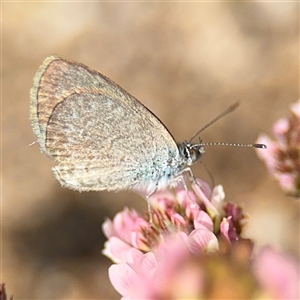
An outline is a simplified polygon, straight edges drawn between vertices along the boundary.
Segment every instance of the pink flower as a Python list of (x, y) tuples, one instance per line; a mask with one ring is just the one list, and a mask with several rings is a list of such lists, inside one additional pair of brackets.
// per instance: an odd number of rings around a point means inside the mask
[[(189, 255), (189, 251), (180, 234), (169, 239), (162, 243), (156, 253), (151, 252), (145, 253), (145, 254), (135, 249), (131, 249), (128, 253), (128, 258), (127, 262), (113, 265), (109, 268), (109, 277), (115, 288), (123, 297), (121, 299), (157, 299), (156, 297), (162, 296), (170, 292), (170, 287), (172, 286), (172, 293), (176, 294), (181, 289), (187, 292), (187, 286), (184, 287), (190, 278), (193, 283), (196, 279), (192, 271), (192, 276), (188, 276), (187, 272), (179, 272), (186, 277), (181, 281), (178, 280), (175, 286), (171, 283), (175, 277), (173, 272), (180, 261)], [(179, 283), (181, 287), (178, 286)]]
[[(183, 186), (179, 186), (174, 194), (169, 191), (155, 193), (150, 199), (152, 211), (152, 225), (148, 223), (148, 216), (144, 217), (133, 210), (130, 211), (126, 208), (115, 216), (113, 221), (107, 219), (103, 225), (103, 230), (108, 239), (102, 253), (119, 264), (112, 265), (109, 271), (110, 280), (118, 292), (126, 299), (137, 299), (141, 298), (156, 299), (154, 292), (162, 282), (156, 278), (167, 276), (166, 269), (173, 269), (180, 257), (199, 256), (219, 252), (219, 239), (226, 240), (228, 245), (241, 239), (240, 235), (245, 217), (241, 209), (236, 205), (225, 201), (225, 194), (222, 186), (217, 186), (212, 191), (207, 183), (197, 178), (197, 184), (192, 185), (194, 192), (189, 191), (188, 195)], [(191, 277), (191, 286), (197, 285), (192, 274), (197, 275), (198, 284), (201, 276), (198, 269), (186, 267), (186, 275)], [(188, 293), (185, 287), (177, 282), (178, 289), (175, 294)], [(191, 290), (191, 297), (199, 292), (199, 283), (196, 291)], [(157, 293), (162, 293), (159, 289)]]
[(276, 252), (275, 250), (269, 247), (265, 247), (258, 255), (253, 264), (254, 272), (262, 288), (263, 294), (271, 299), (299, 299), (300, 296), (299, 291), (300, 282), (299, 273), (300, 267), (299, 263), (294, 259), (288, 255)]
[(264, 144), (268, 147), (262, 151), (258, 151), (259, 149), (255, 150), (258, 156), (258, 157), (262, 159), (266, 165), (270, 173), (274, 173), (277, 168), (277, 155), (279, 147), (278, 147), (277, 143), (272, 141), (268, 136), (264, 134), (260, 134), (256, 142), (256, 143), (260, 143)]
[(264, 161), (270, 174), (275, 177), (282, 189), (290, 195), (296, 197), (300, 197), (300, 117), (300, 101), (299, 101), (291, 106), (292, 115), (288, 118), (283, 118), (277, 121), (273, 126), (273, 133), (277, 140), (273, 141), (264, 134), (260, 135), (256, 143), (263, 143), (267, 145), (267, 149), (263, 151), (257, 151), (257, 155)]
[(127, 258), (126, 262), (121, 263), (112, 265), (109, 269), (109, 277), (115, 289), (123, 296), (122, 299), (138, 299), (143, 296), (144, 298), (147, 294), (147, 287), (149, 283), (153, 278), (154, 273), (157, 268), (157, 261), (153, 252), (149, 252), (145, 254), (138, 250), (133, 248), (131, 248), (127, 253)]
[(280, 119), (274, 123), (273, 128), (274, 135), (275, 135), (278, 140), (284, 143), (286, 142), (286, 135), (290, 128), (290, 124), (288, 119), (284, 118), (282, 118)]
[[(195, 193), (190, 191), (188, 195), (183, 187), (179, 186), (174, 195), (170, 191), (158, 192), (153, 195), (150, 200), (152, 210), (153, 224), (149, 225), (148, 217), (145, 218), (134, 210), (125, 209), (114, 217), (113, 221), (107, 219), (101, 228), (108, 239), (102, 253), (115, 262), (121, 262), (126, 260), (126, 254), (132, 247), (144, 252), (153, 251), (164, 241), (164, 238), (179, 232), (185, 233), (191, 239), (195, 239), (202, 240), (202, 247), (206, 243), (208, 238), (214, 241), (210, 245), (214, 244), (213, 248), (217, 248), (216, 242), (219, 234), (228, 235), (229, 241), (236, 241), (240, 236), (244, 216), (241, 211), (237, 214), (238, 207), (233, 204), (225, 202), (225, 195), (222, 187), (218, 186), (211, 190), (207, 183), (199, 179), (194, 187)], [(230, 225), (225, 233), (220, 225), (222, 218), (228, 218)], [(206, 252), (212, 247), (209, 245)]]
[(122, 299), (232, 299), (252, 299), (256, 298), (279, 299), (298, 299), (299, 274), (296, 263), (287, 256), (281, 255), (270, 249), (261, 253), (251, 261), (252, 249), (251, 243), (241, 240), (235, 247), (229, 248), (224, 253), (216, 252), (205, 254), (201, 252), (191, 252), (187, 239), (179, 233), (165, 240), (155, 252), (144, 253), (132, 248), (128, 253), (126, 262), (111, 266), (109, 270), (109, 277), (117, 291), (122, 295)]
[(180, 185), (173, 194), (169, 191), (155, 193), (150, 199), (153, 217), (153, 223), (149, 225), (149, 216), (144, 217), (135, 211), (126, 208), (115, 216), (113, 220), (106, 220), (103, 226), (103, 230), (108, 239), (102, 252), (115, 262), (109, 269), (109, 278), (115, 289), (122, 295), (122, 299), (251, 299), (260, 298), (276, 299), (297, 298), (298, 294), (299, 274), (298, 264), (289, 257), (278, 253), (268, 247), (257, 256), (252, 253), (253, 243), (249, 240), (241, 238), (243, 228), (246, 218), (241, 208), (233, 203), (225, 201), (225, 194), (222, 186), (218, 186), (211, 190), (207, 183), (197, 178), (197, 184), (192, 186), (193, 190), (188, 193)]
[(239, 240), (235, 245), (222, 252), (210, 252), (206, 254), (200, 251), (191, 252), (188, 239), (181, 232), (163, 241), (155, 252), (144, 253), (133, 248), (127, 253), (127, 262), (112, 265), (109, 269), (109, 277), (116, 290), (122, 295), (122, 299), (299, 299), (299, 264), (288, 256), (276, 252), (270, 248), (266, 248), (255, 257), (252, 253), (252, 242), (245, 240)]
[(155, 252), (143, 253), (135, 249), (128, 251), (126, 263), (112, 265), (109, 270), (109, 277), (115, 288), (123, 297), (121, 299), (153, 299), (162, 298), (171, 299), (175, 297), (195, 297), (201, 290), (202, 275), (198, 268), (189, 264), (185, 265), (180, 263), (194, 256), (189, 249), (194, 249), (196, 255), (200, 255), (199, 249), (194, 247), (197, 243), (193, 237), (190, 238), (180, 232), (164, 241)]
[(113, 221), (108, 219), (102, 224), (102, 229), (104, 233), (109, 240), (105, 244), (105, 248), (102, 253), (115, 262), (125, 261), (126, 252), (133, 247), (144, 251), (149, 250), (149, 246), (144, 243), (143, 238), (143, 230), (149, 226), (148, 222), (141, 217), (135, 210), (129, 210), (126, 208), (115, 216)]

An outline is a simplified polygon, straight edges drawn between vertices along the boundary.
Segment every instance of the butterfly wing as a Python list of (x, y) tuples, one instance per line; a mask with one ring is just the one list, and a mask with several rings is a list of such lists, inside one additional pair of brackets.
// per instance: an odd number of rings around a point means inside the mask
[(51, 55), (44, 62), (37, 73), (34, 80), (34, 86), (31, 91), (31, 117), (33, 129), (37, 136), (41, 151), (54, 159), (58, 164), (53, 170), (56, 177), (62, 185), (78, 190), (113, 190), (128, 189), (140, 184), (159, 180), (161, 170), (179, 157), (178, 148), (172, 136), (158, 118), (154, 115), (136, 99), (115, 83), (100, 73), (82, 64)]

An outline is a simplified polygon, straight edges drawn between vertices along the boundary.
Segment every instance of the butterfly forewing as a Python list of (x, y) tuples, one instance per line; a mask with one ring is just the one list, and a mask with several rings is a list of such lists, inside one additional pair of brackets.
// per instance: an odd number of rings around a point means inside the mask
[(159, 179), (159, 172), (179, 156), (177, 145), (171, 135), (158, 118), (137, 100), (123, 89), (102, 74), (81, 64), (54, 56), (46, 59), (35, 76), (34, 85), (31, 92), (31, 114), (32, 124), (40, 145), (41, 151), (46, 153), (54, 159), (58, 164), (53, 170), (56, 177), (62, 185), (78, 190), (117, 190), (131, 188), (140, 184), (147, 186), (147, 181), (154, 182)]

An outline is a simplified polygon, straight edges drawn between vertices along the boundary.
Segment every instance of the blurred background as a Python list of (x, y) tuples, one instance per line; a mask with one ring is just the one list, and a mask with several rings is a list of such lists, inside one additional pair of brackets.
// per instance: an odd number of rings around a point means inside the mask
[[(270, 134), (273, 122), (289, 113), (288, 105), (299, 99), (299, 3), (254, 2), (250, 3), (148, 3), (108, 3), (84, 2), (72, 3), (21, 2), (17, 3), (2, 3), (2, 230), (2, 279), (15, 299), (116, 299), (121, 298), (110, 285), (107, 274), (111, 262), (100, 254), (105, 240), (101, 231), (101, 225), (106, 217), (112, 217), (125, 206), (145, 212), (146, 202), (132, 192), (112, 193), (81, 193), (61, 188), (51, 174), (52, 162), (40, 152), (37, 144), (27, 146), (37, 139), (32, 131), (29, 116), (29, 93), (35, 73), (46, 56), (56, 54), (84, 63), (108, 76), (136, 97), (160, 118), (179, 142), (190, 138), (196, 131), (235, 101), (240, 99), (241, 105), (237, 111), (219, 121), (200, 135), (205, 142), (226, 142), (253, 143), (261, 131)], [(255, 240), (258, 246), (270, 244), (295, 256), (299, 254), (299, 202), (285, 196), (252, 149), (241, 148), (207, 147), (203, 162), (213, 175), (216, 183), (224, 186), (227, 200), (241, 204), (249, 215), (249, 222), (245, 235)], [(193, 167), (195, 175), (209, 180), (207, 173), (199, 163)]]

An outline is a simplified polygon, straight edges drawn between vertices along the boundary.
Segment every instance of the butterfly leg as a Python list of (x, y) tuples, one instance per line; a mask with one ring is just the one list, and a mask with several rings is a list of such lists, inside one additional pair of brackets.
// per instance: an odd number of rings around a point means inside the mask
[(182, 182), (187, 195), (192, 205), (196, 207), (194, 208), (198, 208), (198, 206), (191, 198), (189, 194), (189, 192), (184, 178), (184, 174), (188, 172), (189, 174), (189, 179), (192, 184), (194, 184), (198, 185), (197, 181), (196, 180), (190, 167), (188, 167), (184, 169), (178, 174), (178, 180)]
[(155, 187), (155, 189), (146, 196), (147, 202), (148, 211), (149, 217), (149, 221), (151, 227), (153, 223), (153, 215), (150, 203), (150, 197), (157, 191), (157, 187)]

